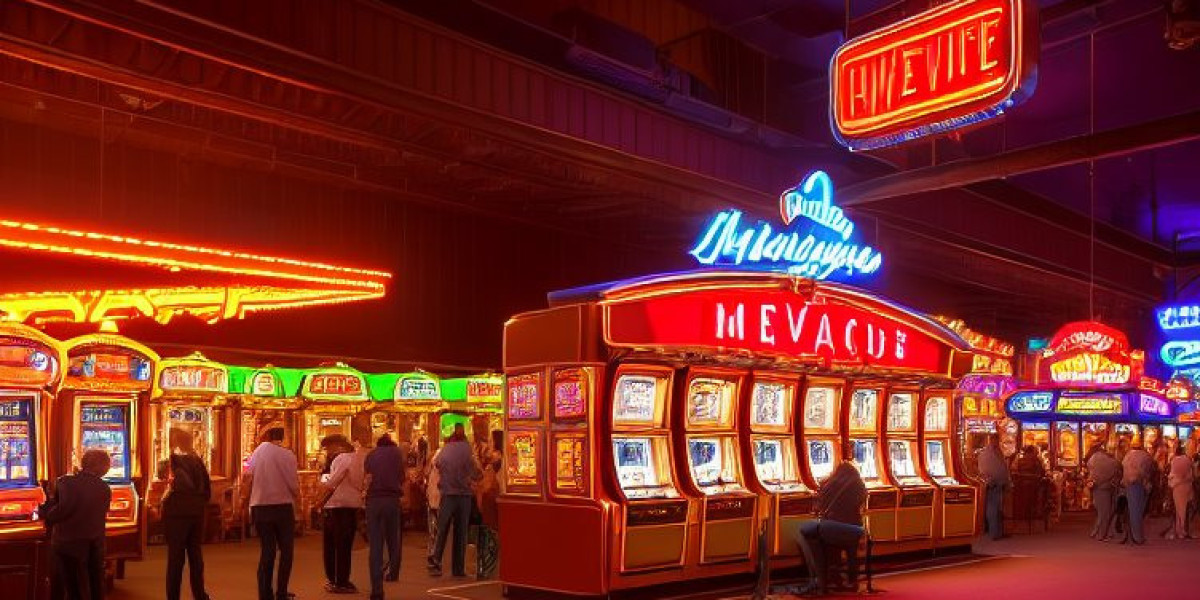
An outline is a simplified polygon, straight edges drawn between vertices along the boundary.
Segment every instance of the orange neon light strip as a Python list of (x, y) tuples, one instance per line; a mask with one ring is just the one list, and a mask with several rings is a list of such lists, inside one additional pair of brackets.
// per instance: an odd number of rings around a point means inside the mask
[(174, 271), (193, 270), (278, 278), (382, 291), (391, 274), (387, 272), (331, 265), (323, 263), (142, 239), (132, 237), (88, 232), (0, 219), (0, 245), (18, 249), (69, 254), (158, 266)]

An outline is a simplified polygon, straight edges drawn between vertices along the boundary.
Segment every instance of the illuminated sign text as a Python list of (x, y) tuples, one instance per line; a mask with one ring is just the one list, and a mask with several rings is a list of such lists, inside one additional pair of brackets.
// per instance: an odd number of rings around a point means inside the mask
[(437, 381), (429, 378), (419, 377), (406, 377), (400, 379), (397, 385), (396, 392), (396, 398), (406, 400), (439, 400), (441, 397), (439, 385)]
[(250, 391), (253, 395), (264, 396), (274, 396), (277, 392), (277, 386), (275, 378), (270, 372), (256, 372), (251, 379)]
[(1139, 412), (1146, 414), (1150, 414), (1160, 416), (1171, 416), (1170, 405), (1166, 400), (1153, 396), (1141, 393), (1139, 403)]
[(214, 367), (189, 365), (178, 365), (164, 368), (161, 373), (159, 383), (161, 389), (171, 391), (185, 391), (222, 393), (228, 391), (226, 370)]
[(973, 0), (949, 2), (900, 22), (849, 41), (836, 51), (831, 64), (831, 119), (835, 135), (842, 144), (853, 149), (872, 149), (960, 127), (1000, 114), (1032, 93), (1037, 48), (1035, 28), (1021, 0)]
[(1102, 354), (1086, 353), (1077, 355), (1052, 363), (1050, 368), (1053, 381), (1066, 384), (1071, 383), (1120, 384), (1130, 381), (1130, 365), (1117, 363)]
[(1051, 410), (1054, 396), (1054, 392), (1027, 392), (1014, 394), (1008, 401), (1008, 411), (1015, 413), (1043, 412)]
[(607, 306), (607, 342), (618, 346), (728, 349), (734, 351), (751, 351), (806, 360), (826, 361), (843, 365), (864, 365), (941, 372), (948, 368), (949, 347), (931, 335), (896, 318), (889, 318), (869, 309), (823, 296), (809, 300), (798, 294), (782, 290), (719, 290), (694, 290), (613, 302)]
[(1160, 307), (1156, 311), (1159, 327), (1164, 331), (1184, 329), (1200, 328), (1200, 305), (1175, 305)]
[(1056, 411), (1061, 414), (1084, 415), (1119, 414), (1124, 413), (1124, 403), (1122, 397), (1118, 395), (1088, 396), (1064, 396), (1059, 398)]
[(365, 387), (361, 378), (353, 373), (318, 373), (310, 376), (306, 385), (308, 393), (312, 395), (339, 396), (362, 397), (365, 393)]
[(1185, 340), (1181, 341), (1170, 341), (1165, 343), (1160, 350), (1160, 357), (1165, 365), (1174, 368), (1182, 368), (1200, 365), (1200, 340)]
[(837, 275), (848, 277), (858, 274), (868, 274), (878, 271), (882, 263), (882, 255), (871, 247), (859, 243), (854, 235), (855, 226), (833, 202), (833, 185), (828, 175), (820, 170), (807, 176), (801, 184), (780, 196), (780, 211), (784, 227), (777, 231), (767, 222), (743, 223), (741, 210), (727, 210), (717, 214), (690, 253), (703, 265), (716, 266), (720, 265), (779, 271), (814, 279), (825, 279)]
[(499, 378), (469, 378), (467, 382), (466, 393), (467, 400), (470, 402), (501, 402), (503, 393), (503, 380)]

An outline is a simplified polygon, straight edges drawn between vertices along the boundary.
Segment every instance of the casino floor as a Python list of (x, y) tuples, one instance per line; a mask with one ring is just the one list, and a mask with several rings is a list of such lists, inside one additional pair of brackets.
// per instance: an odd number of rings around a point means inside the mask
[[(1081, 514), (1068, 517), (1045, 533), (1036, 528), (1032, 535), (1021, 533), (997, 542), (977, 541), (973, 555), (952, 564), (914, 564), (903, 571), (880, 574), (875, 583), (884, 598), (934, 600), (941, 599), (1006, 600), (1041, 597), (1104, 599), (1150, 597), (1159, 594), (1186, 597), (1200, 552), (1200, 540), (1166, 540), (1157, 536), (1167, 521), (1151, 519), (1147, 525), (1148, 543), (1141, 547), (1095, 542), (1087, 537), (1088, 515)], [(501, 600), (500, 584), (466, 579), (428, 577), (424, 570), (425, 537), (414, 533), (406, 537), (401, 582), (387, 584), (386, 593), (389, 598), (435, 598), (476, 600)], [(215, 600), (254, 600), (257, 544), (252, 541), (204, 546), (208, 587)], [(156, 600), (163, 597), (165, 548), (150, 547), (146, 561), (128, 564), (126, 579), (117, 582), (109, 600)], [(299, 599), (346, 597), (324, 593), (319, 536), (309, 535), (298, 539), (291, 589)], [(748, 598), (749, 589), (714, 589), (710, 586), (698, 586), (696, 591), (674, 597), (694, 599)], [(365, 596), (368, 587), (365, 547), (354, 550), (353, 579)]]

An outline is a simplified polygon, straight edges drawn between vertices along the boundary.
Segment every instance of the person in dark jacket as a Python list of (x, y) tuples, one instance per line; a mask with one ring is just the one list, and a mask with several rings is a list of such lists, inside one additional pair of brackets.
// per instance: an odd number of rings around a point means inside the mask
[(819, 518), (807, 521), (800, 526), (797, 542), (802, 552), (811, 577), (809, 584), (800, 590), (801, 594), (815, 593), (819, 595), (825, 595), (828, 583), (828, 568), (827, 553), (831, 550), (848, 553), (851, 583), (856, 579), (858, 543), (864, 534), (862, 513), (867, 497), (866, 487), (861, 475), (849, 459), (853, 455), (849, 446), (843, 451), (843, 461), (828, 478), (821, 482), (817, 500)]
[(79, 473), (60, 477), (55, 484), (55, 496), (45, 513), (44, 523), (51, 528), (51, 545), (56, 586), (63, 590), (68, 600), (102, 600), (104, 592), (104, 551), (105, 523), (111, 500), (111, 488), (102, 478), (110, 470), (111, 460), (106, 451), (95, 449), (84, 452)]
[(191, 592), (194, 600), (208, 600), (204, 582), (204, 566), (201, 548), (205, 513), (211, 494), (211, 483), (209, 474), (203, 460), (194, 452), (190, 434), (173, 428), (170, 433), (173, 450), (169, 460), (170, 487), (162, 502), (162, 511), (165, 535), (168, 548), (166, 580), (166, 596), (168, 600), (179, 600), (185, 556), (189, 567)]
[[(366, 498), (366, 517), (370, 549), (368, 559), (371, 587), (370, 600), (383, 600), (383, 580), (398, 581), (401, 559), (402, 523), (400, 517), (400, 500), (402, 496), (406, 461), (404, 451), (386, 433), (378, 439), (375, 449), (366, 458), (364, 463)], [(387, 549), (388, 557), (386, 566), (384, 562), (384, 545)]]
[(451, 526), (454, 530), (452, 553), (452, 576), (465, 577), (465, 555), (468, 538), (468, 530), (473, 504), (474, 489), (473, 484), (482, 478), (482, 472), (466, 439), (464, 426), (460, 423), (455, 425), (454, 433), (440, 450), (433, 464), (438, 471), (438, 482), (440, 497), (438, 512), (437, 535), (433, 551), (428, 557), (428, 571), (433, 576), (442, 576), (442, 560)]

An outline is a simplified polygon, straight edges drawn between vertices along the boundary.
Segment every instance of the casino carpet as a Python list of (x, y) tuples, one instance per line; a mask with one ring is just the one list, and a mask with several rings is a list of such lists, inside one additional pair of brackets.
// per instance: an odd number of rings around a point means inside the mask
[[(892, 566), (895, 570), (878, 575), (875, 582), (881, 597), (899, 600), (1019, 600), (1039, 598), (1086, 599), (1177, 598), (1200, 597), (1197, 575), (1200, 540), (1165, 540), (1156, 535), (1165, 527), (1165, 520), (1151, 520), (1146, 530), (1151, 534), (1146, 545), (1139, 547), (1097, 542), (1087, 538), (1087, 517), (1080, 514), (1052, 527), (1049, 533), (1018, 534), (1004, 540), (976, 542), (973, 554)], [(473, 579), (431, 578), (424, 572), (425, 536), (413, 533), (406, 537), (401, 582), (386, 584), (387, 598), (439, 598), (451, 600), (502, 600), (501, 587), (497, 582), (478, 582)], [(209, 589), (215, 600), (254, 600), (257, 543), (249, 542), (205, 546)], [(359, 596), (335, 596), (324, 592), (319, 535), (309, 535), (298, 540), (292, 590), (300, 599), (366, 597), (366, 549), (360, 548), (354, 552), (353, 579), (365, 592)], [(163, 598), (164, 548), (152, 546), (146, 561), (128, 565), (126, 580), (118, 581), (110, 600), (155, 600)], [(751, 587), (745, 585), (730, 587), (708, 583), (693, 590), (678, 590), (665, 597), (692, 600), (747, 599)]]

